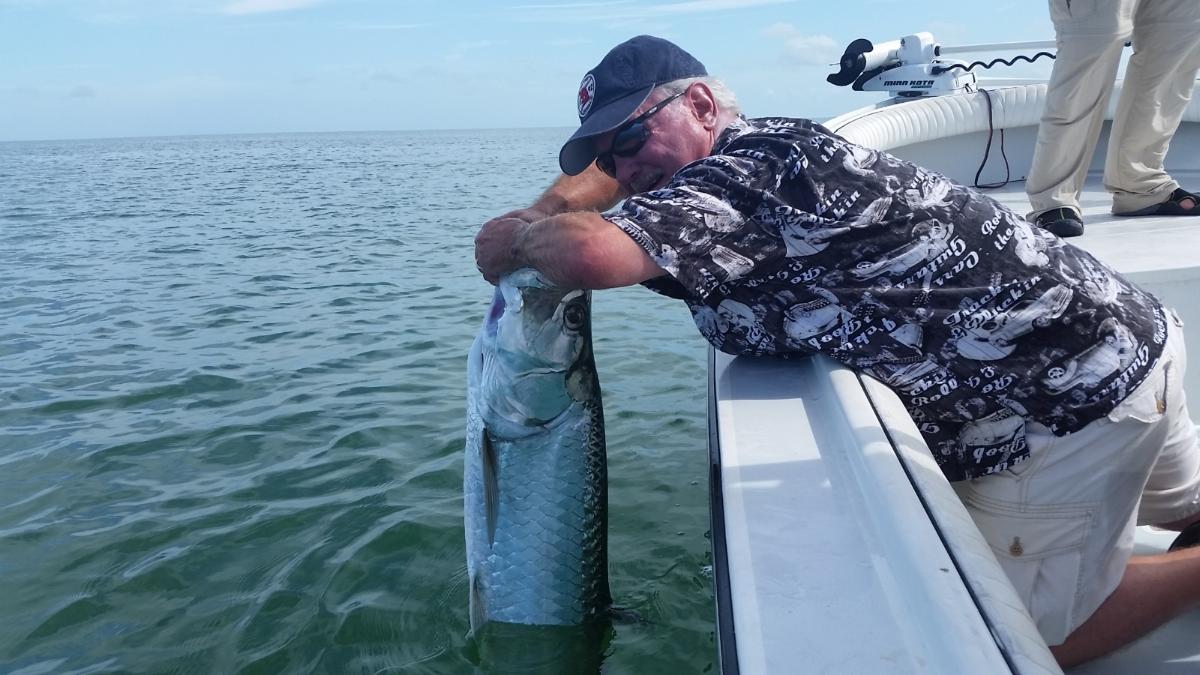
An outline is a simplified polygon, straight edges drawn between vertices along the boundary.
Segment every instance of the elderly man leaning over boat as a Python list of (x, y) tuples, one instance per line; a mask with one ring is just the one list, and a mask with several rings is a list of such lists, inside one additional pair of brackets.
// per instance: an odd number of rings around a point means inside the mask
[[(1185, 357), (1180, 320), (1154, 298), (1087, 253), (1032, 225), (983, 194), (882, 152), (854, 145), (806, 119), (741, 117), (734, 97), (687, 52), (662, 39), (641, 35), (615, 47), (584, 78), (577, 95), (581, 126), (560, 151), (561, 177), (532, 205), (486, 222), (476, 238), (476, 263), (488, 281), (528, 265), (564, 286), (597, 289), (638, 284), (687, 303), (701, 332), (717, 349), (734, 354), (822, 353), (889, 385), (900, 397), (1006, 570), (1060, 664), (1071, 665), (1108, 653), (1200, 603), (1200, 547), (1187, 549), (1200, 535), (1200, 447), (1181, 392)], [(1153, 556), (1131, 556), (1135, 521), (1182, 531), (1172, 552)], [(600, 215), (623, 198), (621, 209)]]

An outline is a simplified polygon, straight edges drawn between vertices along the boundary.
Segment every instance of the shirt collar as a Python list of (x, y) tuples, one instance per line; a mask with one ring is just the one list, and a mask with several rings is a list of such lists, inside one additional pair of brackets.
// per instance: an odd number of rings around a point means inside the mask
[(719, 134), (713, 146), (713, 150), (712, 154), (718, 154), (724, 150), (729, 144), (739, 137), (751, 131), (751, 126), (748, 120), (744, 116), (739, 115)]

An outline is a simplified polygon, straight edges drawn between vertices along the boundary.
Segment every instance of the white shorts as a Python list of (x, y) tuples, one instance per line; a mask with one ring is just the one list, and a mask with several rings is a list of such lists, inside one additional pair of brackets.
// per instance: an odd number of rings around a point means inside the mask
[(1181, 321), (1172, 312), (1167, 341), (1162, 356), (1143, 383), (1107, 416), (1074, 433), (1057, 438), (1044, 426), (1031, 424), (1026, 427), (1030, 458), (1006, 471), (953, 485), (1028, 609), (1048, 645), (1059, 645), (1094, 612), (1119, 584), (1132, 551), (1136, 524), (1167, 524), (1200, 512), (1200, 453), (1196, 428), (1188, 413), (1182, 386), (1186, 359)]

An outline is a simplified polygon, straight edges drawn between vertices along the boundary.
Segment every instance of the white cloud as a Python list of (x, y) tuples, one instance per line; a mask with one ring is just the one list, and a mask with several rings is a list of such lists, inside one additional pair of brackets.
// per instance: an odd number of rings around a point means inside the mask
[(764, 34), (768, 37), (782, 41), (784, 52), (782, 58), (787, 63), (801, 65), (815, 65), (826, 66), (839, 60), (842, 49), (831, 37), (824, 35), (806, 35), (790, 23), (776, 23), (765, 29)]
[(97, 94), (96, 90), (89, 85), (84, 84), (80, 84), (71, 89), (68, 95), (73, 98), (94, 98)]
[(298, 9), (317, 4), (324, 0), (238, 0), (221, 8), (221, 13), (236, 15), (240, 15), (286, 11)]
[(743, 9), (760, 6), (792, 3), (798, 0), (686, 0), (688, 1), (653, 6), (649, 8), (657, 13), (667, 13), (671, 14), (716, 11), (735, 9)]
[(649, 5), (618, 0), (613, 2), (582, 2), (563, 5), (524, 5), (512, 8), (526, 13), (518, 19), (526, 21), (556, 21), (579, 22), (633, 20), (647, 20), (659, 17), (672, 17), (687, 14), (747, 9), (764, 6), (795, 3), (800, 0), (693, 0)]
[(777, 22), (764, 29), (764, 35), (773, 38), (789, 38), (794, 36), (800, 34), (797, 28), (792, 24), (784, 22)]
[(949, 46), (955, 46), (964, 44), (970, 34), (970, 27), (961, 23), (955, 23), (939, 21), (932, 21), (921, 30), (931, 32), (938, 44)]

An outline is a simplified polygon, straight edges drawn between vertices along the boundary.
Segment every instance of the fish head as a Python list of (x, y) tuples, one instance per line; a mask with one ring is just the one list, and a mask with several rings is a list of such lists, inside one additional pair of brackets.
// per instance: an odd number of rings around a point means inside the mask
[(544, 426), (556, 418), (572, 404), (593, 395), (595, 380), (590, 331), (590, 295), (589, 291), (564, 289), (554, 286), (534, 270), (519, 270), (501, 280), (482, 334), (491, 363), (485, 367), (485, 385), (490, 413), (489, 427), (496, 429), (498, 424), (530, 428)]

